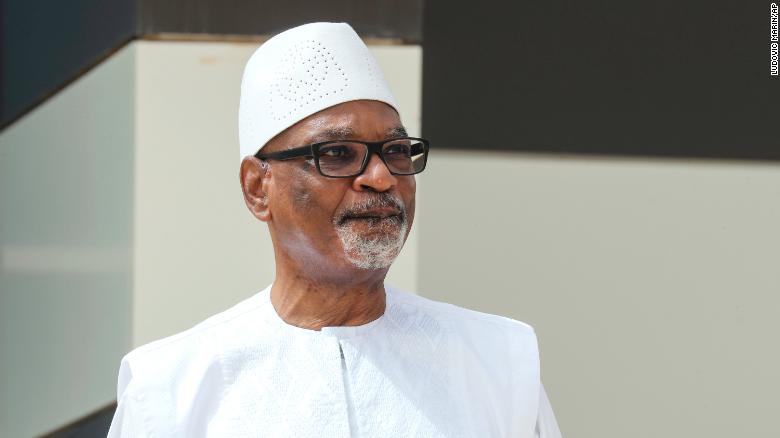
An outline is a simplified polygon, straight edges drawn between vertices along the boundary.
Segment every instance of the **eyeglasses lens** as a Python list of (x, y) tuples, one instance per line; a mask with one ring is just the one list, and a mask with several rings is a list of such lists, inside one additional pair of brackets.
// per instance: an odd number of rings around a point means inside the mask
[(415, 174), (423, 170), (425, 163), (425, 149), (423, 144), (417, 140), (407, 139), (399, 139), (384, 144), (382, 148), (382, 153), (386, 163), (391, 171), (397, 174), (408, 175)]
[(357, 174), (359, 171), (367, 152), (367, 148), (363, 143), (342, 142), (326, 145), (320, 148), (319, 157), (319, 164), (321, 172), (325, 175), (330, 176), (347, 176)]
[[(360, 171), (368, 150), (367, 146), (361, 143), (346, 141), (324, 145), (319, 149), (319, 166), (322, 173), (327, 176), (341, 177), (357, 175)], [(382, 146), (382, 155), (390, 171), (395, 174), (406, 175), (416, 174), (423, 170), (425, 165), (425, 147), (422, 142), (410, 139), (390, 140)]]

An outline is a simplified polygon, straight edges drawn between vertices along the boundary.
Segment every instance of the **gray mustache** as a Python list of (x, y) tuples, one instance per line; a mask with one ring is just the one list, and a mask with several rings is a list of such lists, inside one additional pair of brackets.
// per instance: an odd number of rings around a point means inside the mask
[(335, 218), (334, 223), (338, 225), (342, 224), (346, 218), (356, 215), (373, 208), (391, 207), (400, 211), (401, 219), (405, 218), (406, 212), (405, 207), (401, 200), (395, 196), (385, 192), (364, 199), (348, 207)]

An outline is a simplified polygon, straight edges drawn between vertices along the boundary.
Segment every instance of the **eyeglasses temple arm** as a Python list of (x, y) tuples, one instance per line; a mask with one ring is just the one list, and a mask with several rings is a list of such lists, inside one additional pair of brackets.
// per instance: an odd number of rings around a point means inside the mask
[(307, 145), (291, 149), (276, 152), (268, 153), (264, 153), (258, 152), (255, 156), (256, 158), (265, 160), (266, 159), (284, 160), (299, 157), (313, 157), (311, 145)]

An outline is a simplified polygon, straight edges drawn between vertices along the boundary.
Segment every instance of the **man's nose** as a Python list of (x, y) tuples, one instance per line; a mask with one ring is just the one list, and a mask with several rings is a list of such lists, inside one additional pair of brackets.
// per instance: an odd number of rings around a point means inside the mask
[(373, 153), (370, 157), (364, 172), (356, 177), (353, 182), (353, 188), (358, 191), (367, 190), (372, 190), (378, 192), (383, 192), (389, 190), (397, 184), (397, 177), (391, 174), (388, 168), (377, 153)]

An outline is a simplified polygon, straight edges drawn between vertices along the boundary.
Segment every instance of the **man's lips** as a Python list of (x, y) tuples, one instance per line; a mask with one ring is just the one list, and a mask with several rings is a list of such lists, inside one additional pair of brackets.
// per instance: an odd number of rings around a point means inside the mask
[(358, 212), (354, 212), (350, 213), (344, 217), (344, 220), (369, 219), (377, 219), (396, 218), (400, 218), (401, 214), (401, 211), (395, 208), (387, 207), (382, 208), (375, 208)]

